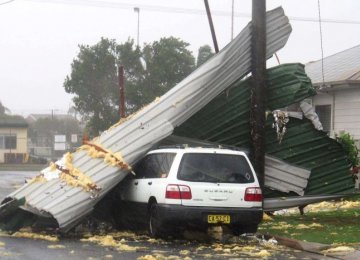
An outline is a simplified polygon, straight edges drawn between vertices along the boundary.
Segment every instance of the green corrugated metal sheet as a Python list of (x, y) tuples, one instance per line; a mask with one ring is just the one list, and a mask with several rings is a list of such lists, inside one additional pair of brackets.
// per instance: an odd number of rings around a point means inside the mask
[[(271, 127), (273, 120), (271, 115), (267, 120), (266, 129), (267, 153), (286, 161), (311, 170), (311, 174), (305, 194), (332, 194), (352, 191), (354, 186), (353, 180), (349, 173), (349, 167), (342, 147), (335, 141), (327, 136), (324, 132), (315, 130), (311, 122), (306, 119), (300, 120), (291, 118), (287, 128), (288, 130), (281, 144), (277, 142), (275, 130)], [(176, 135), (188, 137), (241, 147), (250, 147), (251, 140), (249, 123), (250, 111), (250, 78), (244, 81), (237, 82), (225, 92), (219, 96), (175, 130)], [(285, 64), (268, 70), (267, 81), (267, 106), (270, 111), (288, 106), (316, 94), (309, 78), (305, 75), (303, 64)], [(267, 191), (267, 196), (277, 196), (281, 193)]]

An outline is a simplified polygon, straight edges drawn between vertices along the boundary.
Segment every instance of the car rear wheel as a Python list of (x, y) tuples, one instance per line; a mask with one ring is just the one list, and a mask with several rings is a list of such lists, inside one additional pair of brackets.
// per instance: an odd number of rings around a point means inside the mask
[(156, 238), (164, 236), (163, 228), (162, 226), (162, 222), (159, 216), (158, 211), (157, 203), (154, 203), (150, 206), (149, 215), (148, 227), (150, 236)]

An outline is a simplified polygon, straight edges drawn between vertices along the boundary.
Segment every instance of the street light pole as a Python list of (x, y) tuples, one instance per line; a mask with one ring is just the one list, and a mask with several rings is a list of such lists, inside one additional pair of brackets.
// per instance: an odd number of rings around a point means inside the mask
[(234, 0), (232, 0), (232, 5), (231, 20), (231, 40), (233, 40), (234, 24)]
[(139, 19), (140, 13), (140, 9), (139, 7), (135, 7), (134, 9), (134, 13), (135, 11), (138, 15), (137, 28), (137, 47), (139, 47), (139, 24), (140, 20)]

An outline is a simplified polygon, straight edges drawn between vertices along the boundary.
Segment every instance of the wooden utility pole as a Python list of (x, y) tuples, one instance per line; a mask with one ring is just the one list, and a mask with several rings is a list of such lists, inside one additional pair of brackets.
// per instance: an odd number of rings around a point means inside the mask
[(266, 40), (266, 23), (265, 19), (266, 11), (266, 0), (252, 0), (252, 27), (251, 46), (252, 64), (251, 69), (253, 80), (252, 79), (251, 100), (251, 107), (250, 122), (252, 141), (252, 147), (251, 152), (254, 165), (261, 187), (264, 188), (264, 182), (265, 148), (266, 144), (265, 135), (265, 120), (266, 98)]

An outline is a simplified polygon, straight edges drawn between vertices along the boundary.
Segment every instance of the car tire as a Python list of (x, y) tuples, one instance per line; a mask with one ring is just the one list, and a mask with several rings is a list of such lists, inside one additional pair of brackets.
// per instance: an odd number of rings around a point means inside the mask
[(158, 212), (158, 208), (157, 203), (153, 203), (150, 207), (149, 214), (148, 227), (149, 235), (154, 238), (157, 238), (164, 237), (163, 227), (162, 226), (162, 222), (159, 216)]

